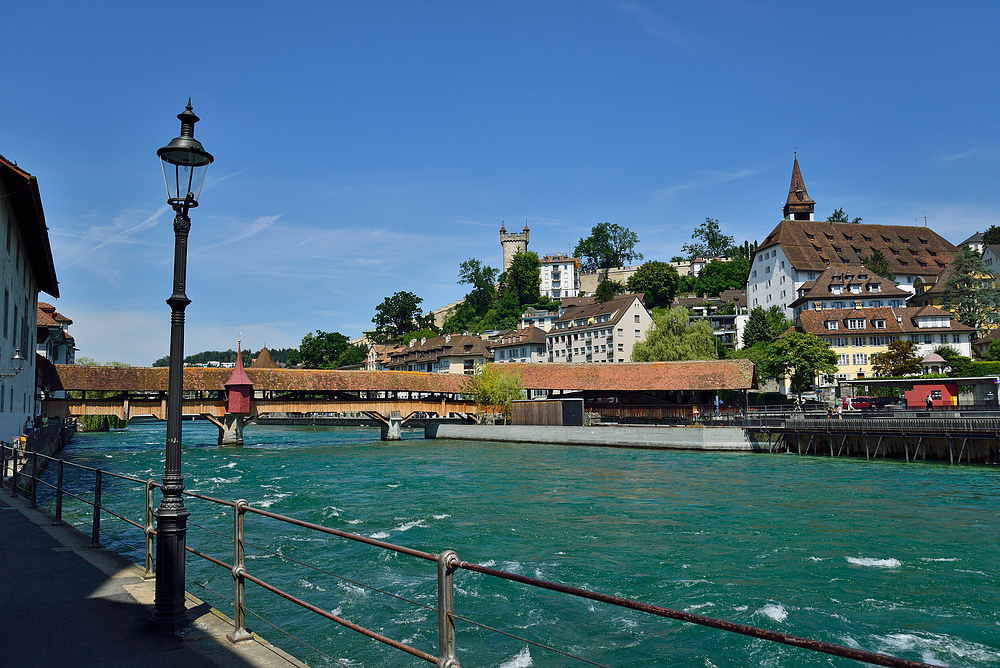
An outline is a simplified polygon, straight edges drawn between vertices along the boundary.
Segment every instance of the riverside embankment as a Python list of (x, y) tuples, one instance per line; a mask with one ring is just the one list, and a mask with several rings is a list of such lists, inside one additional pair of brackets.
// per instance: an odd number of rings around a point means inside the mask
[(683, 450), (746, 451), (754, 449), (741, 427), (666, 426), (585, 426), (579, 427), (565, 426), (429, 424), (424, 429), (425, 438), (525, 443), (542, 443), (566, 445)]

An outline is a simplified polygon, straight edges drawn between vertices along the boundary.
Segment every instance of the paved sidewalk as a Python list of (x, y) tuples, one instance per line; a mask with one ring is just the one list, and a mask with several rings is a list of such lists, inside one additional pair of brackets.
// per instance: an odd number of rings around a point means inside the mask
[(15, 666), (65, 666), (115, 668), (165, 668), (211, 666), (223, 668), (306, 668), (304, 664), (259, 638), (233, 646), (224, 636), (234, 628), (230, 619), (188, 593), (187, 604), (190, 626), (177, 635), (154, 630), (151, 625), (154, 581), (142, 579), (143, 570), (117, 553), (89, 548), (90, 539), (68, 525), (55, 526), (53, 516), (40, 509), (29, 509), (27, 500), (9, 497), (9, 489), (0, 490), (0, 658), (0, 664)]

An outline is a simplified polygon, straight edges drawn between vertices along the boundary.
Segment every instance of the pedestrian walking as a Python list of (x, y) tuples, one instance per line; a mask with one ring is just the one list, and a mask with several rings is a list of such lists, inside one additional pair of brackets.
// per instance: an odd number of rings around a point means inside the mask
[(925, 400), (926, 405), (926, 409), (929, 411), (933, 410), (933, 402), (931, 397), (928, 393)]
[(842, 416), (843, 408), (843, 404), (838, 404), (837, 409), (837, 418), (839, 419), (843, 419)]

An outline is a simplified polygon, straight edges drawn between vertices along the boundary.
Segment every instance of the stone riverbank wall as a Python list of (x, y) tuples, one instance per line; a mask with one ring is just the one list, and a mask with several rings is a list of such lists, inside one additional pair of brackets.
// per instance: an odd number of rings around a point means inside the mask
[(534, 443), (634, 448), (730, 451), (750, 451), (754, 449), (740, 427), (601, 426), (584, 427), (517, 425), (498, 426), (484, 425), (429, 424), (425, 428), (425, 438)]

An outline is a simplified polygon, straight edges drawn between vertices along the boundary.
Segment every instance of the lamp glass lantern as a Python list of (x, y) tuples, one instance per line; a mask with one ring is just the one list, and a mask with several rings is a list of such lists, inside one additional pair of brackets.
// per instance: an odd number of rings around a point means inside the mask
[(181, 123), (180, 136), (176, 137), (166, 146), (156, 151), (161, 161), (169, 203), (176, 208), (186, 208), (196, 206), (207, 172), (208, 166), (215, 160), (194, 137), (194, 125), (200, 118), (194, 114), (189, 100), (188, 104), (184, 112), (177, 115)]

